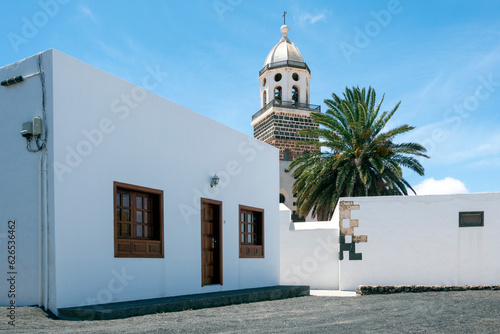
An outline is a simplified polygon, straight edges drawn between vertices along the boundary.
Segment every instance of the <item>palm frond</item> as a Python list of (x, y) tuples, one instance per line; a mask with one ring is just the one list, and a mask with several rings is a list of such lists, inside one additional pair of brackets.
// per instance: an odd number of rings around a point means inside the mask
[(330, 98), (324, 101), (328, 108), (325, 113), (311, 113), (312, 120), (321, 126), (317, 129), (300, 129), (299, 134), (312, 138), (297, 145), (311, 145), (323, 151), (302, 154), (289, 165), (296, 179), (292, 190), (297, 194), (298, 215), (311, 214), (321, 220), (330, 219), (340, 197), (357, 196), (408, 195), (407, 189), (414, 190), (403, 177), (403, 167), (411, 170), (420, 175), (424, 175), (424, 169), (417, 157), (429, 158), (424, 147), (417, 143), (394, 143), (394, 138), (415, 128), (405, 124), (386, 131), (386, 126), (399, 107), (400, 101), (392, 110), (380, 112), (385, 95), (377, 103), (375, 90), (371, 87), (367, 88), (352, 87), (346, 88), (341, 97), (333, 93)]

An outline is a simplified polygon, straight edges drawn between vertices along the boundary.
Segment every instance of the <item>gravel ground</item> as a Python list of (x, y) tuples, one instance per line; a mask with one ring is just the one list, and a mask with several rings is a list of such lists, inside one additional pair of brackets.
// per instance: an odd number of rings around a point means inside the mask
[[(117, 320), (97, 321), (68, 321), (52, 319), (37, 307), (16, 308), (16, 320), (15, 333), (200, 333), (279, 333), (374, 332), (381, 333), (500, 333), (500, 291), (466, 291), (464, 292), (452, 292), (412, 293), (385, 295), (374, 295), (350, 298), (308, 296), (290, 299), (229, 306), (216, 308), (150, 315)], [(6, 307), (1, 307), (0, 332), (15, 332), (8, 325)]]

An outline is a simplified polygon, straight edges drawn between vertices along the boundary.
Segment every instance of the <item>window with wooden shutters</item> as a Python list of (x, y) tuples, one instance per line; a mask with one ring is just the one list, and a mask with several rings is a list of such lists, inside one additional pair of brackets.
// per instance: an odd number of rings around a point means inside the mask
[(163, 258), (163, 191), (116, 182), (114, 184), (114, 197), (115, 257), (126, 257)]
[(239, 208), (239, 222), (240, 228), (239, 243), (240, 247), (239, 256), (241, 258), (264, 258), (264, 210), (240, 205)]

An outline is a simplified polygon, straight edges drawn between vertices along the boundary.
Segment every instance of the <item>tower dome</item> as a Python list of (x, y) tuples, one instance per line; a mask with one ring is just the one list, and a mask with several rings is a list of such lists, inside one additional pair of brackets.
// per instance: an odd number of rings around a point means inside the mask
[(309, 72), (310, 71), (301, 54), (299, 50), (296, 45), (289, 40), (287, 36), (289, 29), (287, 25), (283, 25), (281, 28), (282, 37), (278, 43), (272, 48), (265, 60), (263, 69), (262, 69), (260, 74), (262, 74), (268, 69), (283, 67), (293, 67), (305, 69)]
[(282, 36), (281, 40), (277, 43), (269, 53), (265, 61), (264, 66), (284, 61), (291, 61), (305, 64), (302, 56), (298, 48), (288, 39), (287, 34), (289, 30), (288, 25), (283, 25), (281, 28)]

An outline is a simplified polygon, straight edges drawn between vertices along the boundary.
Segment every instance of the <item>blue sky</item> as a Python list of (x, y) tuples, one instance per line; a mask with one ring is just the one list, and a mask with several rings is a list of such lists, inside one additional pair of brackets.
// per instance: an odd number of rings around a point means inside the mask
[(311, 103), (320, 104), (334, 92), (340, 95), (346, 86), (373, 86), (380, 97), (385, 93), (384, 107), (391, 110), (398, 101), (402, 103), (390, 126), (409, 124), (418, 128), (399, 139), (403, 141), (417, 141), (427, 147), (432, 158), (422, 161), (427, 172), (424, 178), (408, 171), (404, 176), (422, 193), (445, 192), (500, 192), (500, 42), (500, 0), (456, 1), (418, 1), (414, 0), (354, 1), (309, 0), (305, 1), (265, 1), (233, 0), (180, 1), (154, 0), (143, 1), (61, 0), (14, 1), (0, 0), (0, 67), (50, 48), (54, 48), (140, 86), (151, 70), (159, 71), (164, 79), (153, 92), (252, 136), (251, 117), (259, 108), (259, 91), (258, 74), (268, 53), (281, 37), (282, 13), (287, 10), (288, 36), (299, 48), (312, 73), (311, 88)]

